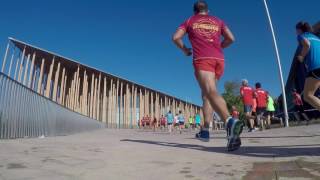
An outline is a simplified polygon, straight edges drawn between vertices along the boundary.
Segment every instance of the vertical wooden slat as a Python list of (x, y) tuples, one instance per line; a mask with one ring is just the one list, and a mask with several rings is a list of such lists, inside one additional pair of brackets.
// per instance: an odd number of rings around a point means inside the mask
[(65, 68), (63, 68), (62, 73), (60, 85), (59, 99), (58, 103), (61, 104), (62, 104), (62, 97), (63, 91), (65, 84), (64, 85), (65, 75)]
[(167, 99), (165, 95), (164, 97), (164, 108), (166, 114), (167, 112)]
[(142, 123), (141, 125), (141, 121), (143, 117), (143, 110), (144, 102), (141, 88), (140, 86), (139, 91), (139, 127), (141, 127)]
[(1, 72), (4, 73), (6, 61), (9, 49), (10, 45), (10, 42), (8, 42), (7, 45), (4, 57), (2, 67)]
[(30, 56), (32, 55), (28, 54), (25, 66), (24, 65), (25, 72), (24, 70), (23, 80), (22, 82), (24, 83), (22, 84), (26, 86), (27, 84), (27, 75), (29, 66), (30, 58)]
[(14, 54), (14, 51), (11, 57), (9, 67), (8, 76), (11, 77), (11, 72), (14, 59), (15, 52)]
[(129, 100), (130, 95), (129, 84), (127, 84), (126, 87), (126, 115), (125, 113), (126, 119), (126, 128), (130, 127), (129, 126), (129, 110), (130, 98)]
[(21, 78), (23, 70), (23, 67), (24, 57), (23, 57), (20, 62), (20, 64), (18, 72), (18, 77), (17, 81), (21, 83)]
[(38, 76), (37, 71), (38, 73), (37, 69), (34, 68), (33, 76), (30, 88), (33, 90), (37, 90), (35, 88), (36, 80)]
[(17, 58), (15, 69), (14, 74), (14, 80), (17, 80), (18, 70), (18, 69), (20, 62), (20, 58)]
[(74, 106), (72, 105), (74, 105), (73, 101), (74, 103), (74, 88), (75, 90), (74, 86), (75, 82), (74, 81), (75, 77), (75, 73), (74, 72), (71, 80), (70, 78), (71, 82), (68, 94), (69, 94), (69, 105), (70, 109), (74, 110)]
[(31, 88), (31, 83), (34, 70), (35, 61), (36, 55), (35, 51), (33, 54), (30, 70), (28, 83), (28, 87)]
[(126, 112), (127, 114), (126, 110), (127, 100), (126, 95), (127, 97), (127, 92), (126, 92), (123, 97), (123, 114), (122, 112), (123, 115), (122, 128), (126, 128), (127, 123), (126, 125), (127, 122), (126, 121)]
[(131, 86), (131, 91), (129, 92), (131, 92), (130, 96), (131, 94), (130, 99), (131, 103), (129, 104), (130, 118), (129, 116), (130, 126), (128, 127), (132, 128), (133, 127), (133, 123), (134, 119), (133, 121), (134, 115), (134, 104), (135, 98), (134, 100), (135, 91), (135, 87), (133, 83)]
[(126, 117), (127, 119), (126, 115), (127, 111), (126, 110), (127, 106), (126, 108), (128, 102), (127, 99), (128, 92), (127, 91), (127, 84), (125, 87), (125, 94), (123, 96), (124, 101), (123, 108), (123, 112), (124, 110), (123, 115), (123, 128), (126, 128), (127, 122), (127, 120)]
[(62, 96), (62, 104), (65, 105), (65, 100), (66, 92), (67, 84), (67, 80), (68, 76), (66, 75), (64, 79), (64, 86)]
[(90, 116), (88, 116), (92, 118), (93, 116), (93, 100), (94, 86), (94, 80), (95, 78), (93, 73), (91, 79), (90, 95), (90, 106), (89, 104), (90, 108), (90, 113), (89, 111)]
[(107, 99), (107, 82), (106, 77), (104, 77), (103, 86), (103, 93), (102, 108), (102, 122), (106, 123), (106, 116), (107, 114), (106, 115), (107, 111), (106, 113), (107, 107), (107, 101), (106, 103)]
[(85, 103), (85, 110), (87, 117), (89, 114), (89, 108), (88, 110), (89, 106), (89, 102), (88, 104), (89, 100), (89, 99), (88, 95), (89, 91), (88, 87), (89, 88), (88, 76), (86, 73), (86, 77), (85, 75), (86, 79), (85, 83), (86, 81), (86, 87), (85, 85), (86, 89), (85, 96), (86, 94)]
[(65, 101), (65, 107), (68, 108), (69, 108), (69, 97), (68, 99), (69, 95), (70, 94), (66, 94)]
[(53, 89), (53, 93), (52, 100), (56, 102), (57, 100), (57, 91), (59, 78), (60, 70), (60, 63), (59, 61), (55, 76)]
[(116, 109), (115, 114), (116, 112), (116, 119), (117, 117), (116, 122), (117, 126), (115, 127), (119, 127), (119, 121), (120, 117), (119, 112), (119, 79), (117, 79), (116, 94), (116, 100), (115, 105), (116, 103)]
[(155, 111), (157, 120), (159, 121), (160, 116), (159, 118), (159, 116), (160, 112), (159, 114), (160, 109), (159, 104), (159, 95), (160, 94), (156, 93), (156, 99), (155, 103), (156, 101), (155, 107)]
[(146, 115), (150, 116), (149, 105), (149, 93), (150, 92), (146, 91), (145, 102), (145, 115)]
[(160, 101), (160, 118), (163, 114), (163, 98), (161, 98)]
[(97, 96), (97, 118), (100, 122), (102, 120), (101, 118), (101, 114), (100, 114), (101, 112), (100, 110), (101, 106), (100, 108), (101, 98), (101, 72), (99, 75), (98, 85)]
[(94, 92), (93, 97), (94, 95), (93, 102), (93, 118), (97, 120), (97, 112), (96, 107), (97, 109), (97, 103), (96, 105), (97, 101), (97, 90), (98, 80), (99, 79), (95, 78), (94, 87)]
[(147, 91), (145, 88), (144, 92), (145, 92), (143, 97), (144, 99), (144, 106), (143, 104), (144, 108), (144, 116), (143, 116), (144, 118), (147, 114), (147, 101), (146, 103), (147, 99)]
[(69, 89), (69, 93), (68, 91), (69, 97), (69, 101), (70, 99), (69, 104), (69, 108), (73, 110), (74, 110), (74, 88), (75, 90), (74, 86), (75, 82), (74, 83), (75, 75), (74, 73), (72, 80), (71, 81), (71, 87)]
[(76, 82), (75, 85), (75, 108), (76, 112), (79, 112), (80, 105), (79, 100), (80, 102), (80, 69), (78, 65), (78, 70), (77, 70), (75, 82)]
[(51, 64), (47, 80), (45, 95), (48, 99), (50, 95), (51, 84), (52, 74), (54, 66), (55, 61), (55, 57), (53, 57), (52, 64)]
[(119, 122), (119, 127), (121, 127), (121, 122), (123, 125), (123, 84), (121, 81), (120, 92), (120, 114), (119, 119), (120, 117)]
[(116, 81), (113, 85), (113, 103), (112, 107), (113, 105), (112, 118), (112, 126), (115, 128), (117, 124), (117, 120), (116, 117), (117, 119), (116, 113), (117, 115), (117, 101), (116, 103), (117, 99), (117, 94)]
[(128, 95), (127, 88), (127, 84), (124, 88), (125, 88), (124, 92), (125, 90), (123, 97), (124, 101), (123, 104), (123, 128), (126, 128), (127, 122), (127, 120), (126, 117), (127, 119), (126, 115), (127, 111), (126, 110), (127, 106), (126, 108), (127, 104), (127, 101), (128, 103), (127, 98), (127, 93)]
[[(90, 101), (87, 103), (89, 104), (88, 107), (88, 116), (90, 117), (91, 116), (90, 111), (91, 110), (90, 107)], [(91, 100), (91, 93), (88, 93), (88, 99)]]
[(37, 91), (40, 95), (41, 93), (41, 89), (43, 81), (44, 67), (44, 61), (46, 60), (42, 59), (42, 61), (40, 71), (38, 83)]
[(86, 115), (85, 111), (86, 107), (86, 100), (87, 96), (86, 91), (86, 71), (85, 69), (83, 74), (82, 89), (82, 93), (81, 93), (83, 98), (82, 99), (80, 102), (80, 106), (81, 112), (82, 114)]
[(80, 77), (80, 68), (78, 65), (77, 70), (74, 77), (74, 87), (73, 102), (73, 108), (77, 113), (79, 110), (79, 94), (80, 80), (79, 75)]
[(152, 122), (154, 118), (154, 101), (153, 92), (151, 92), (151, 97), (150, 102), (151, 100), (150, 105), (151, 103), (150, 107), (151, 115), (150, 115)]
[(137, 100), (138, 96), (137, 87), (135, 87), (135, 97), (134, 95), (135, 100), (133, 101), (135, 101), (134, 106), (134, 117), (133, 122), (134, 120), (134, 125), (137, 126), (137, 122), (136, 124), (137, 120)]
[(109, 128), (110, 126), (108, 125), (111, 125), (111, 119), (112, 121), (111, 116), (111, 115), (113, 111), (112, 112), (113, 98), (113, 93), (112, 95), (113, 91), (113, 79), (110, 80), (110, 85), (108, 100), (109, 98), (108, 103), (108, 114), (107, 123)]

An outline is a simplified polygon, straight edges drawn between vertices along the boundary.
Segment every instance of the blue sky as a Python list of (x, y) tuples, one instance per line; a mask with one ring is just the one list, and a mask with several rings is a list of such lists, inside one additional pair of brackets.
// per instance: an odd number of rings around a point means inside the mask
[[(0, 12), (0, 55), (3, 56), (8, 37), (10, 36), (79, 61), (83, 63), (167, 93), (201, 105), (200, 90), (193, 75), (192, 60), (181, 53), (171, 42), (171, 36), (179, 25), (192, 14), (192, 6), (195, 0), (166, 0), (158, 1), (136, 0), (109, 0), (105, 1), (97, 0), (80, 0), (76, 1), (61, 0), (49, 1), (33, 0), (23, 1), (12, 0), (8, 1), (1, 1)], [(225, 21), (236, 37), (236, 41), (234, 45), (225, 51), (226, 57), (226, 68), (225, 73), (219, 84), (219, 89), (222, 93), (224, 82), (228, 80), (239, 80), (243, 78), (248, 78), (251, 85), (259, 80), (272, 96), (278, 96), (281, 91), (272, 40), (262, 0), (207, 0), (212, 14), (218, 16)], [(277, 34), (285, 81), (286, 81), (292, 59), (293, 54), (297, 45), (294, 26), (300, 20), (305, 20), (314, 23), (320, 20), (318, 15), (320, 4), (320, 0), (293, 0), (289, 1), (269, 0), (269, 6)]]

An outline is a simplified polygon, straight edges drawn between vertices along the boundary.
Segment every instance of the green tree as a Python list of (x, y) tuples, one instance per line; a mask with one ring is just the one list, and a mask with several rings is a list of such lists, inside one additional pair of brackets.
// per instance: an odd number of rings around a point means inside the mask
[(243, 105), (240, 94), (240, 90), (241, 82), (238, 80), (235, 80), (231, 81), (226, 81), (224, 85), (224, 91), (222, 95), (226, 102), (227, 106), (230, 112), (232, 110), (232, 106), (235, 106), (240, 113), (240, 119), (244, 119)]

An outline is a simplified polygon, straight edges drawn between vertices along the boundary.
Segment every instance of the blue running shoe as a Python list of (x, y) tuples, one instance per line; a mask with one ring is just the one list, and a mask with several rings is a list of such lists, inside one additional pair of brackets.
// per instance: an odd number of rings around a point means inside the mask
[(242, 133), (243, 127), (243, 123), (237, 119), (231, 118), (230, 118), (226, 126), (228, 142), (227, 146), (227, 150), (230, 151), (234, 151), (240, 148), (241, 144), (240, 134)]
[(210, 136), (209, 131), (201, 130), (200, 131), (200, 132), (195, 135), (196, 138), (201, 141), (205, 142), (209, 142), (210, 138)]

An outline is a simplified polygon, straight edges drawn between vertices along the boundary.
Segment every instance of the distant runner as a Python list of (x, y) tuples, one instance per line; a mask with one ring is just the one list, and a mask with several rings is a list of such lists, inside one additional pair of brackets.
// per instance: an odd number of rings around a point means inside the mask
[(189, 124), (189, 128), (193, 129), (194, 127), (194, 123), (195, 125), (194, 121), (194, 117), (190, 115), (189, 119), (188, 120)]
[(182, 129), (184, 128), (185, 123), (185, 119), (183, 113), (182, 115), (182, 111), (179, 111), (178, 120), (179, 124), (179, 128), (180, 134), (182, 133)]
[(267, 109), (267, 114), (266, 125), (266, 129), (270, 129), (271, 125), (271, 119), (274, 118), (275, 107), (274, 106), (274, 102), (273, 98), (269, 95), (268, 96), (267, 107), (266, 111)]
[(166, 116), (168, 128), (168, 130), (171, 134), (172, 130), (172, 127), (174, 119), (174, 117), (172, 113), (170, 112), (172, 111), (169, 111)]
[(248, 80), (244, 79), (242, 81), (242, 85), (240, 89), (240, 93), (243, 103), (244, 107), (244, 111), (246, 118), (246, 119), (249, 124), (249, 132), (252, 132), (254, 129), (254, 120), (252, 116), (253, 104), (254, 89), (249, 86), (248, 84)]
[[(234, 41), (234, 36), (222, 20), (214, 16), (208, 15), (208, 6), (206, 2), (200, 0), (195, 3), (193, 8), (194, 16), (190, 17), (183, 23), (182, 23), (173, 36), (173, 40), (177, 47), (181, 49), (186, 56), (191, 56), (193, 53), (193, 64), (196, 78), (202, 91), (204, 119), (204, 126), (196, 136), (198, 139), (205, 141), (209, 141), (209, 134), (210, 122), (213, 118), (213, 111), (217, 112), (221, 118), (225, 121), (228, 139), (227, 148), (228, 151), (233, 151), (238, 149), (241, 145), (240, 135), (242, 131), (243, 124), (237, 119), (232, 118), (227, 108), (225, 100), (221, 97), (216, 88), (217, 82), (221, 77), (224, 71), (224, 58), (223, 49), (229, 47)], [(193, 49), (186, 47), (182, 39), (187, 33)], [(223, 37), (222, 42), (221, 37)]]
[(196, 128), (200, 127), (201, 123), (201, 117), (198, 112), (195, 116), (195, 128)]
[(258, 125), (261, 131), (262, 130), (264, 129), (263, 117), (266, 111), (267, 104), (268, 98), (268, 93), (264, 90), (262, 89), (261, 82), (260, 84), (259, 82), (255, 84), (256, 89), (255, 91), (255, 95), (257, 102), (257, 109), (256, 107), (257, 119)]

